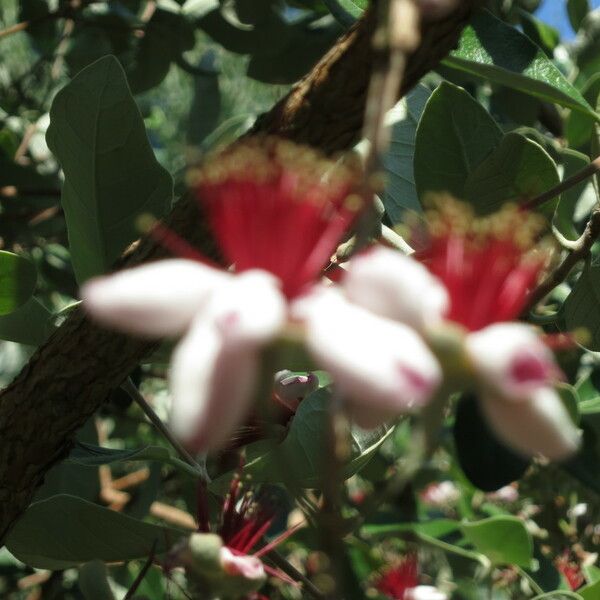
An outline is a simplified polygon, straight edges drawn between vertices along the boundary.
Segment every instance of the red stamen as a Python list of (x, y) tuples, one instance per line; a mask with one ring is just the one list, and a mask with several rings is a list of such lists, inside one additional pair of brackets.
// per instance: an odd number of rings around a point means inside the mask
[(220, 269), (223, 267), (202, 254), (185, 240), (160, 222), (156, 221), (147, 234), (156, 241), (160, 245), (171, 252), (175, 256), (196, 261), (214, 268)]
[(488, 217), (477, 218), (470, 208), (449, 197), (442, 197), (429, 216), (430, 228), (428, 246), (417, 253), (417, 257), (443, 282), (450, 296), (451, 306), (447, 318), (461, 324), (472, 332), (493, 323), (512, 320), (518, 317), (526, 304), (528, 293), (535, 286), (545, 265), (545, 257), (532, 257), (544, 224), (538, 217), (515, 207), (507, 206), (497, 213)]
[(311, 150), (274, 138), (248, 140), (222, 153), (199, 172), (195, 181), (197, 196), (205, 209), (219, 244), (227, 260), (240, 272), (250, 269), (262, 269), (270, 272), (281, 281), (283, 291), (288, 298), (298, 296), (320, 276), (340, 240), (355, 218), (362, 203), (350, 195), (356, 181), (356, 173), (345, 167), (333, 167), (333, 163), (324, 159)]
[(418, 569), (417, 560), (414, 555), (410, 555), (395, 567), (387, 570), (381, 576), (375, 583), (375, 588), (381, 593), (395, 600), (404, 600), (406, 591), (418, 585)]

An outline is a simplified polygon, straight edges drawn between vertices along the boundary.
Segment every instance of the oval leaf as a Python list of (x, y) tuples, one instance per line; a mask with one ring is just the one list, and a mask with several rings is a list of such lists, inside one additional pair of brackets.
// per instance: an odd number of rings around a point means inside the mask
[(55, 570), (63, 569), (96, 559), (108, 562), (129, 560), (148, 556), (154, 545), (157, 553), (165, 552), (185, 534), (177, 530), (143, 522), (73, 496), (58, 495), (31, 505), (10, 531), (6, 544), (11, 553), (31, 567)]
[(595, 112), (582, 95), (562, 74), (541, 49), (536, 46), (527, 36), (493, 16), (489, 11), (481, 10), (474, 16), (469, 27), (464, 30), (460, 40), (458, 49), (454, 51), (442, 62), (446, 65), (515, 89), (547, 101), (571, 108), (598, 118)]
[(12, 312), (30, 300), (35, 288), (37, 280), (37, 274), (36, 269), (32, 262), (21, 256), (5, 251), (0, 251), (0, 315), (6, 315)]
[(512, 564), (524, 567), (529, 567), (533, 557), (533, 544), (532, 539), (522, 520), (516, 517), (508, 516), (497, 516), (469, 523), (462, 523), (461, 530), (465, 538), (469, 542), (480, 552), (489, 558), (493, 564), (499, 565), (506, 564)]
[(122, 68), (114, 56), (106, 56), (83, 70), (56, 95), (50, 113), (51, 122), (46, 136), (49, 147), (61, 163), (65, 176), (62, 196), (74, 269), (79, 283), (108, 269), (128, 244), (138, 237), (135, 225), (136, 217), (143, 213), (151, 213), (158, 217), (165, 213), (172, 200), (173, 189), (171, 177), (158, 163), (148, 141), (141, 116), (132, 97)]
[(485, 109), (463, 89), (444, 81), (433, 93), (427, 103), (416, 132), (414, 161), (414, 173), (417, 190), (421, 201), (428, 191), (447, 191), (459, 198), (464, 198), (466, 184), (468, 177), (482, 161), (495, 148), (502, 138), (502, 131)]

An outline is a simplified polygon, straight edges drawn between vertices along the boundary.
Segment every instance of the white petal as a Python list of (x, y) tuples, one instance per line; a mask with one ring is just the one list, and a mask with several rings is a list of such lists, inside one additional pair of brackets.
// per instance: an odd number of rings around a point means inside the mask
[(436, 588), (432, 586), (417, 586), (407, 590), (404, 595), (404, 600), (447, 600), (447, 595)]
[(442, 283), (419, 262), (396, 251), (381, 246), (351, 260), (343, 284), (350, 300), (382, 316), (403, 322), (419, 330), (434, 325), (441, 320), (449, 307), (448, 293)]
[(351, 402), (360, 415), (360, 425), (372, 427), (384, 420), (425, 404), (440, 383), (442, 375), (439, 364), (419, 335), (406, 325), (382, 318), (347, 301), (337, 290), (329, 288), (318, 291), (301, 301), (299, 313), (306, 319), (307, 345), (319, 364), (331, 373), (337, 386)]
[(287, 305), (285, 298), (281, 292), (278, 279), (265, 271), (253, 270), (232, 277), (228, 284), (219, 288), (212, 296), (203, 314), (216, 324), (217, 328), (232, 342), (244, 344), (263, 344), (276, 337), (286, 321)]
[(193, 324), (174, 352), (171, 368), (170, 379), (173, 402), (171, 417), (171, 429), (188, 447), (198, 452), (216, 448), (223, 444), (247, 415), (255, 388), (258, 370), (259, 353), (256, 347), (227, 342), (212, 323), (208, 323), (200, 316)]
[(526, 456), (542, 455), (551, 460), (564, 460), (577, 451), (580, 441), (580, 434), (556, 391), (552, 387), (537, 389), (527, 401), (515, 403), (494, 396), (483, 395), (481, 399), (484, 413), (490, 425), (500, 440), (519, 453)]
[(221, 565), (225, 573), (229, 575), (240, 576), (252, 580), (261, 580), (267, 578), (262, 561), (256, 557), (248, 555), (234, 555), (227, 547), (223, 547), (220, 552), (221, 556)]
[(81, 294), (85, 308), (97, 319), (106, 324), (128, 332), (153, 336), (172, 336), (180, 334), (188, 327), (194, 316), (213, 290), (233, 277), (227, 273), (190, 260), (180, 259), (169, 259), (122, 271), (108, 276), (96, 278), (88, 282), (82, 287)]
[(560, 374), (552, 353), (539, 337), (534, 328), (520, 323), (501, 323), (492, 325), (471, 334), (467, 337), (466, 348), (475, 369), (486, 386), (491, 388), (508, 399), (521, 400), (528, 398), (534, 390), (545, 387)]

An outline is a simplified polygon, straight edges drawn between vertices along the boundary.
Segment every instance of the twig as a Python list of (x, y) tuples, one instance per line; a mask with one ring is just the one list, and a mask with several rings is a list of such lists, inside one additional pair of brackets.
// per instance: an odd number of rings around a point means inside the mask
[(378, 6), (378, 24), (373, 36), (373, 44), (376, 56), (374, 71), (370, 80), (367, 98), (363, 131), (363, 138), (369, 142), (364, 161), (364, 178), (361, 193), (368, 207), (358, 224), (354, 245), (349, 248), (351, 254), (360, 249), (369, 239), (373, 222), (379, 222), (379, 217), (373, 203), (375, 196), (383, 191), (384, 176), (382, 170), (382, 157), (389, 143), (390, 128), (385, 119), (387, 113), (395, 105), (404, 75), (409, 56), (416, 48), (420, 41), (420, 12), (414, 0), (382, 0)]
[(554, 187), (523, 204), (524, 208), (531, 209), (536, 208), (548, 201), (556, 197), (566, 190), (570, 189), (581, 182), (600, 171), (600, 155), (581, 170), (570, 177), (564, 180)]
[(587, 258), (594, 243), (600, 235), (600, 208), (595, 208), (580, 238), (572, 244), (572, 249), (559, 266), (545, 279), (535, 288), (530, 292), (527, 303), (523, 312), (525, 314), (554, 289), (567, 278), (569, 274), (578, 262)]
[(122, 385), (122, 389), (137, 403), (151, 422), (172, 446), (184, 461), (196, 469), (198, 476), (208, 482), (211, 481), (205, 468), (198, 463), (175, 437), (149, 404), (129, 377)]
[(133, 583), (123, 598), (123, 600), (130, 600), (136, 592), (146, 575), (148, 571), (152, 565), (155, 555), (157, 544), (156, 538), (145, 563), (135, 579)]
[(308, 578), (299, 571), (280, 554), (276, 550), (272, 550), (266, 555), (272, 562), (276, 566), (293, 579), (301, 581), (308, 595), (318, 600), (324, 600), (326, 597)]

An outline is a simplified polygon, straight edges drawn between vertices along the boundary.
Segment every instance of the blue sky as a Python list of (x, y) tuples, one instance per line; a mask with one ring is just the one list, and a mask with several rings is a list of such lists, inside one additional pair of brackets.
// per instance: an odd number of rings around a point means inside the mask
[[(569, 39), (573, 37), (574, 33), (569, 23), (566, 11), (566, 0), (544, 0), (537, 12), (537, 16), (541, 19), (555, 27), (561, 32), (562, 39)], [(595, 8), (600, 7), (600, 0), (591, 0), (591, 5)]]

